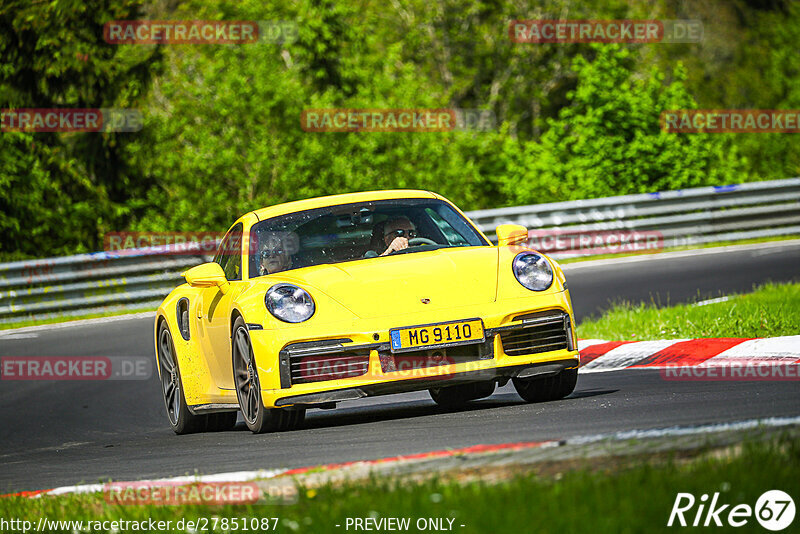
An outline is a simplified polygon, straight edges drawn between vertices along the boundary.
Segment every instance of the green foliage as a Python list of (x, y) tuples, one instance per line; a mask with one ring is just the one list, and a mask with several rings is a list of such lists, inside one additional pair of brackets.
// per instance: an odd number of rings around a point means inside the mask
[[(0, 258), (39, 257), (100, 248), (102, 233), (112, 230), (224, 230), (244, 211), (289, 200), (352, 191), (391, 188), (430, 188), (471, 209), (786, 177), (800, 172), (799, 136), (777, 134), (681, 135), (660, 132), (660, 110), (683, 107), (800, 108), (796, 78), (800, 71), (795, 44), (800, 40), (797, 4), (714, 0), (688, 8), (663, 0), (647, 6), (625, 0), (545, 0), (532, 7), (514, 0), (363, 2), (357, 6), (332, 0), (301, 0), (295, 3), (217, 0), (154, 1), (110, 0), (34, 2), (7, 0), (0, 4), (0, 107), (137, 107), (146, 119), (142, 132), (110, 134), (0, 134)], [(506, 32), (512, 18), (702, 18), (707, 38), (700, 44), (607, 46), (511, 43)], [(102, 40), (102, 27), (107, 20), (138, 19), (296, 20), (299, 32), (294, 42), (235, 45), (109, 45)], [(477, 108), (493, 111), (499, 124), (492, 132), (397, 133), (316, 133), (302, 131), (299, 117), (305, 108)]]
[[(447, 102), (429, 92), (426, 81), (419, 78), (412, 64), (402, 59), (400, 44), (387, 48), (379, 62), (373, 55), (346, 55), (333, 65), (319, 61), (306, 33), (310, 30), (301, 23), (299, 40), (283, 48), (268, 44), (234, 47), (178, 47), (169, 58), (169, 67), (155, 88), (144, 131), (132, 148), (140, 155), (140, 167), (161, 186), (151, 190), (147, 203), (152, 208), (134, 223), (138, 229), (223, 229), (244, 211), (294, 199), (353, 191), (389, 188), (418, 188), (439, 190), (460, 204), (490, 206), (501, 201), (485, 165), (493, 163), (494, 147), (502, 142), (501, 132), (482, 134), (457, 132), (412, 134), (398, 133), (349, 134), (345, 133), (307, 133), (300, 128), (300, 115), (305, 108), (433, 108), (447, 106)], [(310, 4), (301, 6), (294, 16), (316, 21), (311, 28), (326, 20), (338, 28), (349, 25), (334, 19), (338, 12), (325, 11)], [(266, 13), (261, 3), (246, 2), (239, 6), (251, 18), (285, 17), (286, 13)], [(350, 32), (340, 46), (348, 50), (364, 47), (363, 37)], [(340, 16), (355, 16), (342, 9)], [(198, 83), (185, 83), (190, 76)]]
[[(730, 0), (718, 2), (693, 3), (691, 11), (670, 11), (666, 8), (673, 3), (666, 3), (656, 16), (668, 19), (679, 18), (702, 19), (704, 26), (703, 43), (651, 47), (645, 61), (668, 67), (681, 60), (687, 67), (687, 87), (702, 109), (800, 109), (800, 56), (797, 45), (800, 40), (800, 3), (786, 0)], [(748, 180), (771, 180), (800, 176), (800, 136), (793, 134), (742, 133), (730, 136), (729, 142), (746, 161), (744, 172)]]
[[(102, 233), (122, 224), (134, 198), (150, 188), (123, 156), (127, 134), (63, 134), (49, 133), (25, 134), (2, 132), (0, 136), (0, 232), (0, 256), (5, 258), (44, 257), (97, 249)], [(156, 72), (160, 51), (153, 47), (118, 47), (106, 44), (102, 38), (103, 22), (118, 19), (129, 19), (141, 16), (139, 0), (58, 0), (50, 2), (30, 2), (26, 0), (6, 0), (0, 6), (0, 50), (3, 60), (0, 66), (0, 108), (94, 108), (133, 107), (148, 90), (152, 76)]]
[(691, 187), (736, 181), (741, 165), (727, 149), (723, 137), (710, 134), (677, 134), (662, 132), (659, 122), (659, 110), (696, 108), (695, 102), (684, 87), (685, 71), (678, 64), (671, 80), (665, 83), (665, 74), (654, 68), (644, 77), (634, 76), (632, 66), (634, 59), (629, 49), (613, 45), (596, 45), (596, 58), (590, 61), (581, 56), (576, 57), (573, 67), (578, 79), (577, 88), (569, 94), (570, 104), (562, 109), (557, 119), (549, 121), (549, 127), (539, 143), (526, 145), (514, 172), (505, 177), (504, 190), (515, 202), (526, 204), (569, 199), (578, 199)]
[[(92, 250), (81, 246), (80, 236), (94, 233), (97, 222), (97, 208), (105, 202), (78, 169), (74, 161), (64, 154), (63, 148), (35, 142), (32, 134), (18, 133), (3, 133), (0, 137), (0, 189), (3, 193), (0, 198), (0, 255), (9, 260), (18, 260), (31, 256), (46, 257), (62, 255), (77, 251), (88, 252)], [(72, 237), (73, 241), (65, 241), (63, 237)]]

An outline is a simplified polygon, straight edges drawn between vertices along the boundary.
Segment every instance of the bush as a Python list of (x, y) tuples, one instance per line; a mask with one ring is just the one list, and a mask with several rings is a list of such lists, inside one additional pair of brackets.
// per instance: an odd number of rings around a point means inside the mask
[(503, 190), (514, 203), (526, 204), (647, 192), (737, 182), (743, 164), (727, 146), (724, 136), (716, 134), (678, 134), (662, 132), (658, 119), (662, 110), (696, 108), (695, 102), (684, 86), (685, 72), (678, 64), (670, 81), (666, 81), (667, 76), (654, 68), (643, 78), (636, 76), (633, 67), (634, 60), (629, 49), (614, 45), (594, 46), (597, 55), (591, 62), (579, 55), (572, 66), (578, 78), (577, 88), (569, 94), (570, 103), (561, 110), (557, 119), (549, 121), (549, 127), (539, 143), (527, 143), (515, 157), (514, 170), (505, 176)]

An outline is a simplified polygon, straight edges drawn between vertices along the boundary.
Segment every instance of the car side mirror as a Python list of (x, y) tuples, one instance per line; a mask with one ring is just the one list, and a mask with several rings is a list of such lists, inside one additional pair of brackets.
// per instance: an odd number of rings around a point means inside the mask
[(528, 239), (528, 231), (526, 227), (514, 224), (503, 224), (496, 227), (496, 233), (499, 247), (511, 245), (523, 245)]
[(202, 288), (217, 286), (224, 295), (228, 292), (230, 285), (221, 266), (214, 262), (209, 262), (193, 267), (182, 274), (189, 286)]

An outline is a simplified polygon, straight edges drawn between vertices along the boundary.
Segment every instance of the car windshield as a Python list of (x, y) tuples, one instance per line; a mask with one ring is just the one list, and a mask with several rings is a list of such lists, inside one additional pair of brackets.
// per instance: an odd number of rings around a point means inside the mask
[(379, 257), (386, 254), (392, 241), (399, 237), (407, 239), (408, 248), (397, 251), (390, 250), (390, 254), (405, 254), (452, 247), (491, 246), (455, 209), (439, 199), (399, 199), (345, 204), (292, 213), (259, 222), (251, 228), (250, 247), (254, 252), (250, 257), (250, 278), (283, 271), (322, 264), (338, 263)]

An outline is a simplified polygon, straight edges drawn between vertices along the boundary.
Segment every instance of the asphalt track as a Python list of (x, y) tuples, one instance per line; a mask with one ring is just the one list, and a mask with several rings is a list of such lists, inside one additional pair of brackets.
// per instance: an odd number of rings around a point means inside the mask
[[(191, 474), (292, 467), (376, 458), (479, 444), (558, 439), (597, 433), (800, 415), (800, 384), (796, 382), (679, 382), (662, 380), (658, 371), (631, 370), (581, 375), (575, 393), (563, 401), (531, 405), (523, 403), (510, 386), (497, 390), (493, 396), (457, 412), (437, 407), (424, 392), (341, 403), (337, 411), (310, 410), (305, 425), (297, 431), (254, 436), (240, 423), (234, 431), (176, 437), (167, 426), (157, 378), (145, 381), (79, 382), (0, 381), (0, 493), (114, 479), (130, 480)], [(793, 242), (686, 252), (645, 260), (637, 258), (569, 265), (565, 268), (578, 320), (606, 309), (612, 300), (646, 301), (667, 304), (747, 290), (764, 281), (800, 281), (800, 242)], [(152, 354), (152, 318), (129, 318), (91, 324), (0, 334), (0, 356), (139, 356)]]

